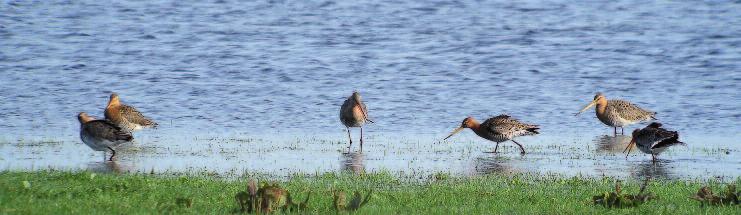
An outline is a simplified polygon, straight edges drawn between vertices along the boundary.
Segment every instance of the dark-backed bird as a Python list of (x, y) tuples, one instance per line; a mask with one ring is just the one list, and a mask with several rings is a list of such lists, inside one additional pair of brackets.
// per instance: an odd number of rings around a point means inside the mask
[(367, 122), (373, 123), (368, 116), (368, 110), (366, 106), (363, 102), (359, 93), (356, 90), (352, 95), (345, 100), (340, 109), (339, 114), (340, 119), (342, 123), (346, 126), (349, 140), (348, 152), (352, 145), (352, 139), (350, 133), (350, 127), (360, 127), (360, 150), (362, 153), (363, 141), (363, 125)]
[(78, 120), (80, 123), (80, 137), (83, 142), (95, 151), (103, 151), (105, 156), (106, 150), (110, 150), (112, 154), (108, 160), (112, 161), (116, 155), (115, 148), (119, 145), (133, 140), (131, 133), (106, 120), (97, 120), (83, 112), (78, 114)]
[(106, 119), (125, 130), (131, 132), (139, 130), (143, 128), (153, 128), (157, 126), (157, 123), (150, 119), (146, 117), (134, 107), (121, 103), (118, 94), (114, 93), (110, 94), (110, 99), (104, 111)]
[(483, 138), (492, 141), (496, 143), (495, 149), (492, 153), (496, 153), (498, 148), (499, 143), (510, 140), (519, 146), (522, 154), (526, 153), (522, 145), (514, 140), (513, 138), (520, 136), (539, 134), (538, 130), (540, 126), (536, 125), (523, 123), (507, 115), (502, 114), (498, 116), (490, 118), (480, 124), (472, 117), (468, 117), (463, 120), (460, 127), (456, 129), (443, 140), (445, 140), (457, 133), (466, 128), (470, 128), (474, 133)]
[(633, 124), (654, 119), (655, 119), (656, 113), (643, 109), (636, 105), (624, 100), (607, 100), (605, 96), (601, 93), (597, 93), (594, 97), (592, 101), (579, 111), (576, 115), (578, 115), (592, 106), (596, 105), (596, 115), (599, 120), (606, 125), (614, 128), (614, 135), (617, 136), (617, 128), (621, 127), (621, 134), (624, 134), (623, 127)]
[(637, 146), (639, 150), (647, 154), (652, 154), (652, 162), (656, 162), (658, 154), (672, 146), (680, 145), (684, 145), (685, 143), (678, 141), (679, 136), (677, 131), (669, 131), (669, 130), (662, 128), (662, 123), (654, 122), (642, 129), (635, 129), (632, 133), (632, 137), (630, 142), (623, 152), (627, 151), (626, 158), (630, 153), (633, 146)]

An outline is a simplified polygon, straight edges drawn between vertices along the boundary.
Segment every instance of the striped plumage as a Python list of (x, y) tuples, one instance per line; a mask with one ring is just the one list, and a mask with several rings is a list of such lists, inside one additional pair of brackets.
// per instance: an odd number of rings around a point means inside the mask
[(367, 122), (374, 123), (368, 117), (368, 111), (366, 106), (363, 102), (358, 92), (354, 92), (351, 96), (347, 98), (341, 106), (339, 114), (340, 121), (346, 126), (349, 140), (348, 151), (351, 147), (352, 143), (352, 139), (350, 135), (350, 127), (360, 127), (360, 151), (362, 151), (363, 141), (363, 130), (362, 126)]
[(83, 142), (95, 151), (103, 151), (110, 150), (112, 154), (109, 160), (113, 160), (115, 156), (115, 152), (114, 148), (123, 143), (129, 142), (133, 140), (133, 137), (130, 132), (126, 131), (106, 120), (96, 120), (92, 117), (83, 112), (78, 115), (78, 120), (81, 124), (80, 131), (80, 137)]
[(678, 140), (678, 132), (674, 131), (670, 131), (661, 127), (662, 124), (654, 122), (642, 129), (635, 129), (632, 134), (632, 138), (629, 144), (624, 151), (628, 151), (626, 158), (629, 154), (634, 144), (639, 150), (647, 154), (651, 154), (654, 162), (656, 161), (656, 156), (665, 150), (669, 147), (677, 145), (684, 145), (684, 143)]
[(473, 117), (468, 117), (462, 122), (460, 127), (455, 130), (447, 137), (444, 139), (448, 139), (456, 133), (466, 128), (469, 128), (475, 132), (478, 136), (491, 141), (496, 142), (494, 153), (496, 153), (498, 148), (499, 143), (511, 140), (520, 147), (522, 155), (525, 153), (523, 146), (517, 142), (513, 140), (515, 137), (522, 136), (539, 134), (538, 129), (539, 129), (538, 125), (523, 123), (507, 115), (503, 114), (486, 120), (482, 123), (478, 123)]
[(624, 100), (607, 100), (602, 93), (597, 93), (594, 98), (590, 103), (577, 113), (578, 114), (583, 112), (593, 105), (596, 105), (595, 109), (597, 118), (604, 124), (614, 128), (614, 134), (617, 135), (617, 128), (620, 127), (622, 132), (623, 127), (633, 124), (654, 119), (656, 114), (657, 113), (645, 110), (636, 105)]
[(127, 131), (131, 132), (145, 128), (153, 128), (157, 126), (157, 123), (146, 117), (134, 107), (126, 105), (121, 103), (119, 97), (116, 93), (112, 93), (110, 97), (108, 104), (105, 110), (105, 118), (120, 127)]

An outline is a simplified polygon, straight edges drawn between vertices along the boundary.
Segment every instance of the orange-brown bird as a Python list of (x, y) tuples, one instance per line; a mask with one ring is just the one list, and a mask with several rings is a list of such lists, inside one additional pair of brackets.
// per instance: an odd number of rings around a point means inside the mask
[(105, 118), (121, 128), (127, 131), (131, 132), (145, 128), (153, 128), (157, 126), (157, 123), (146, 117), (134, 107), (123, 104), (120, 101), (118, 94), (114, 93), (110, 94), (110, 99), (105, 109)]
[(514, 140), (512, 139), (519, 136), (539, 134), (538, 129), (539, 129), (538, 125), (523, 123), (507, 115), (502, 114), (502, 115), (487, 119), (484, 123), (479, 123), (472, 117), (468, 117), (463, 120), (460, 127), (456, 129), (443, 140), (445, 140), (466, 128), (469, 128), (479, 136), (490, 141), (497, 142), (493, 153), (497, 153), (499, 143), (510, 140), (519, 146), (521, 150), (521, 154), (525, 153), (523, 146)]

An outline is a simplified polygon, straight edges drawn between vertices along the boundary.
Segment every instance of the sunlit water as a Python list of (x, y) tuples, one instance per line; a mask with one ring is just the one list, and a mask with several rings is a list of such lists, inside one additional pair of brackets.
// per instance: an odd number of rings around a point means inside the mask
[[(528, 173), (628, 177), (653, 175), (671, 178), (737, 177), (741, 175), (741, 93), (741, 3), (729, 1), (647, 3), (643, 1), (570, 2), (450, 1), (419, 2), (375, 1), (351, 1), (165, 2), (151, 1), (112, 3), (88, 2), (4, 2), (0, 6), (0, 169), (82, 169), (131, 172), (204, 171), (241, 174), (247, 172), (277, 174), (386, 170), (406, 174), (445, 172), (460, 175)], [(688, 147), (677, 147), (661, 155), (659, 164), (651, 164), (649, 155), (637, 153), (626, 158), (622, 152), (628, 137), (606, 138), (613, 131), (596, 120), (593, 110), (577, 117), (572, 115), (600, 90), (609, 98), (623, 98), (658, 113), (659, 120), (672, 130), (679, 130)], [(124, 102), (135, 106), (160, 123), (160, 128), (136, 133), (137, 143), (121, 149), (117, 163), (104, 163), (102, 153), (94, 152), (79, 141), (76, 113), (84, 111), (100, 117), (110, 92), (119, 92)], [(467, 131), (446, 142), (439, 141), (468, 115), (482, 119), (502, 113), (542, 126), (541, 135), (519, 139), (529, 153), (521, 157), (510, 142), (499, 155), (484, 153), (494, 146)], [(347, 135), (337, 117), (340, 104), (354, 90), (360, 91), (376, 123), (366, 127), (364, 153), (343, 154)], [(627, 128), (626, 134), (640, 125)]]

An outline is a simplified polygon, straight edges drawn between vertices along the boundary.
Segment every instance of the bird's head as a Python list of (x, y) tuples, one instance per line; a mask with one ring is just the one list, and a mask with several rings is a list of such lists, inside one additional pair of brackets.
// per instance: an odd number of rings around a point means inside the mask
[(78, 115), (78, 121), (82, 124), (91, 121), (96, 119), (90, 116), (86, 113), (84, 112), (80, 112)]

